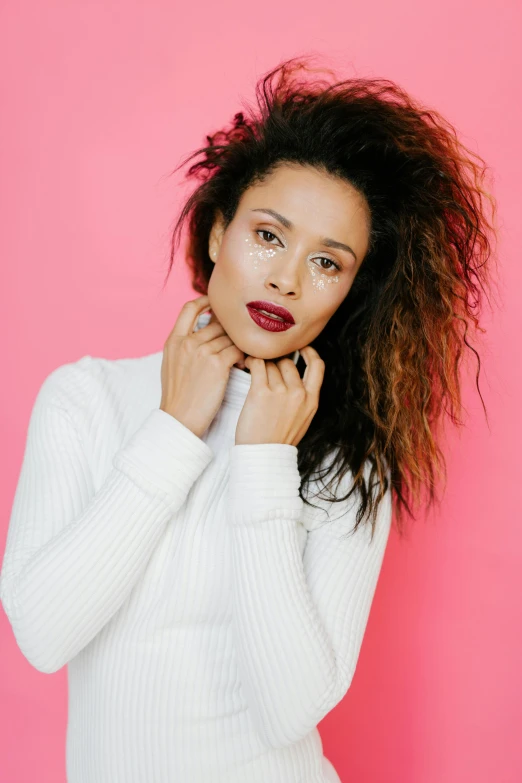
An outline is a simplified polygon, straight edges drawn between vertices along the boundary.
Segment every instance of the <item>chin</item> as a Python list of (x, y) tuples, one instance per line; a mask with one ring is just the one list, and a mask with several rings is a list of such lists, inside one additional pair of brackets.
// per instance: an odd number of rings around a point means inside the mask
[(264, 335), (260, 335), (260, 339), (254, 340), (245, 338), (244, 332), (237, 336), (237, 342), (233, 334), (229, 333), (229, 335), (235, 344), (247, 355), (268, 360), (280, 357), (296, 350), (285, 346), (278, 345), (277, 337), (272, 335), (268, 332)]
[(296, 349), (289, 350), (285, 350), (284, 352), (278, 351), (260, 351), (258, 350), (244, 351), (246, 357), (248, 355), (254, 358), (260, 358), (266, 361), (275, 361), (284, 358), (292, 358), (293, 355)]
[(285, 356), (293, 354), (297, 347), (284, 347), (278, 346), (277, 333), (264, 332), (254, 325), (254, 328), (259, 332), (257, 340), (247, 339), (245, 333), (247, 330), (237, 324), (231, 325), (227, 324), (226, 312), (224, 318), (221, 318), (219, 312), (212, 308), (227, 334), (233, 342), (245, 355), (266, 360), (271, 360), (281, 358)]

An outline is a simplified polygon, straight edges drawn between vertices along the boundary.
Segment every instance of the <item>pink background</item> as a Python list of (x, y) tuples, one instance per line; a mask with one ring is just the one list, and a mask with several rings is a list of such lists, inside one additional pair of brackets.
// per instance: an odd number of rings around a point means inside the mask
[[(443, 114), (458, 128), (463, 141), (487, 161), (494, 175), (502, 228), (499, 247), (503, 280), (502, 309), (492, 318), (486, 313), (480, 384), (489, 414), (489, 429), (474, 384), (473, 363), (463, 388), (468, 427), (449, 436), (447, 490), (441, 510), (415, 523), (409, 540), (402, 543), (392, 531), (353, 685), (344, 700), (320, 725), (325, 751), (346, 783), (513, 783), (522, 779), (522, 540), (519, 466), (522, 320), (521, 212), (520, 3), (514, 0), (420, 3), (409, 0), (360, 4), (299, 3), (184, 3), (93, 0), (88, 2), (33, 2), (4, 4), (0, 26), (0, 75), (3, 122), (0, 147), (2, 284), (0, 288), (4, 376), (0, 389), (2, 451), (1, 538), (3, 548), (32, 405), (43, 378), (55, 367), (87, 354), (114, 358), (160, 351), (184, 300), (194, 297), (180, 257), (165, 292), (160, 290), (166, 268), (169, 231), (182, 199), (181, 175), (166, 177), (179, 160), (240, 109), (240, 96), (251, 99), (256, 78), (285, 58), (314, 50), (342, 75), (389, 77)], [(4, 612), (0, 612), (0, 783), (58, 783), (65, 780), (66, 668), (47, 676), (33, 669), (18, 650)]]

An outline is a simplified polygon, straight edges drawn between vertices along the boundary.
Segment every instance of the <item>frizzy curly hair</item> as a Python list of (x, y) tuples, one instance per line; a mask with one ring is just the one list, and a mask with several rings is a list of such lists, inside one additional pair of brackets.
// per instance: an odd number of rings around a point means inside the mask
[(468, 340), (468, 327), (485, 332), (479, 324), (483, 293), (491, 292), (493, 248), (497, 203), (484, 184), (487, 168), (482, 159), (458, 141), (455, 128), (434, 110), (425, 108), (391, 80), (379, 78), (350, 78), (338, 82), (314, 76), (306, 57), (287, 60), (261, 78), (256, 87), (257, 105), (236, 113), (230, 126), (205, 137), (208, 144), (189, 155), (172, 173), (199, 156), (187, 173), (199, 183), (184, 205), (171, 234), (170, 273), (183, 226), (189, 220), (185, 255), (195, 291), (205, 295), (214, 265), (208, 254), (208, 237), (218, 209), (229, 226), (243, 193), (285, 163), (307, 165), (347, 181), (365, 196), (372, 216), (368, 251), (346, 297), (312, 344), (326, 364), (317, 413), (298, 447), (301, 498), (307, 503), (309, 481), (329, 475), (328, 489), (348, 475), (348, 495), (329, 494), (328, 501), (338, 502), (357, 492), (360, 500), (353, 533), (366, 517), (371, 520), (373, 538), (378, 504), (391, 487), (398, 533), (404, 535), (403, 510), (414, 516), (412, 506), (420, 503), (421, 489), (428, 488), (427, 506), (438, 500), (436, 481), (447, 470), (438, 439), (443, 412), (457, 425), (462, 425), (460, 371), (464, 344), (478, 357), (476, 384), (487, 417), (479, 387), (480, 357)]

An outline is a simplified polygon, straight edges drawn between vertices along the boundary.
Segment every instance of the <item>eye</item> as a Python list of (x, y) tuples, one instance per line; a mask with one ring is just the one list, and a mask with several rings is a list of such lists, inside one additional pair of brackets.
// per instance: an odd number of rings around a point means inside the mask
[[(320, 257), (318, 260), (327, 262), (333, 266), (328, 267), (320, 266), (321, 271), (329, 271), (334, 267), (338, 272), (342, 269), (341, 265), (329, 258), (325, 257)], [(264, 234), (277, 239), (279, 238), (272, 232), (268, 230), (264, 229), (259, 229), (254, 232), (258, 235)], [(260, 236), (266, 244), (273, 244), (272, 240), (267, 240)]]
[[(269, 231), (269, 230), (260, 229), (255, 232), (258, 235), (263, 234), (267, 234), (277, 239), (276, 235)], [(262, 240), (265, 241), (269, 244), (272, 244), (271, 240), (264, 240), (266, 239)]]
[[(334, 266), (332, 267), (336, 269), (339, 271), (341, 270), (341, 266), (339, 264), (335, 262), (331, 259), (326, 257), (321, 257), (317, 260), (322, 261), (326, 261)], [(324, 267), (319, 267), (324, 271), (328, 271), (333, 268), (331, 267), (326, 268)]]

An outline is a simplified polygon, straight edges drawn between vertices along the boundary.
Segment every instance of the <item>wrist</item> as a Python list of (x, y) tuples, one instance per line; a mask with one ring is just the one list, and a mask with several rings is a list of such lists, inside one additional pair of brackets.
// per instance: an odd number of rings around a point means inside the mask
[(190, 420), (190, 418), (186, 415), (176, 411), (177, 410), (170, 410), (167, 408), (160, 405), (160, 409), (167, 413), (188, 429), (195, 435), (200, 438), (203, 434), (203, 430)]

